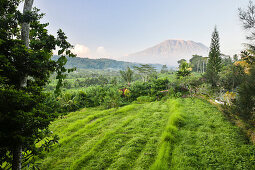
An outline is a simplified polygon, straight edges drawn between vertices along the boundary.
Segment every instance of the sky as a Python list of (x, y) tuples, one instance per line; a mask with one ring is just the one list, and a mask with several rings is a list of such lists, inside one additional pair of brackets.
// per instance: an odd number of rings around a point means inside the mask
[(238, 7), (245, 8), (248, 4), (249, 0), (34, 0), (34, 5), (47, 15), (41, 20), (50, 24), (48, 29), (51, 34), (56, 35), (57, 30), (61, 28), (66, 34), (70, 43), (74, 45), (74, 51), (79, 57), (100, 58), (108, 58), (119, 59), (131, 54), (148, 48), (168, 39), (174, 39), (191, 40), (202, 43), (209, 47), (213, 30), (216, 25), (219, 32), (220, 40), (220, 45), (222, 53), (229, 55), (233, 55), (240, 52), (243, 48), (242, 44), (246, 42), (245, 37), (246, 34), (238, 17)]

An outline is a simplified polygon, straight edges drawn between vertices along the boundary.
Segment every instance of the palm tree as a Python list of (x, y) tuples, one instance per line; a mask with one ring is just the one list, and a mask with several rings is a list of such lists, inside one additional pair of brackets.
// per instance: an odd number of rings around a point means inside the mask
[(253, 65), (255, 62), (255, 46), (254, 46), (250, 44), (246, 44), (246, 48), (247, 47), (244, 51), (241, 52), (241, 56), (242, 60), (246, 61), (249, 65)]
[(130, 86), (130, 84), (133, 79), (133, 71), (129, 68), (131, 67), (126, 67), (128, 68), (124, 71), (121, 70), (120, 73), (125, 82), (129, 85), (127, 86)]

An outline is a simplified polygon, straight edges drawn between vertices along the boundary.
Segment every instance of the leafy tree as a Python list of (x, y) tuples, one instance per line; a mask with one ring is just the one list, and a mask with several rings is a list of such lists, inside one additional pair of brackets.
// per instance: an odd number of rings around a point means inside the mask
[(224, 67), (223, 68), (221, 72), (219, 74), (220, 79), (219, 80), (220, 86), (229, 91), (232, 91), (240, 85), (244, 80), (246, 76), (244, 70), (242, 66), (238, 65), (231, 64), (233, 65), (228, 65)]
[(133, 78), (133, 71), (129, 68), (131, 67), (127, 67), (126, 71), (122, 71), (121, 69), (120, 73), (125, 82), (128, 84), (129, 87), (131, 82), (132, 82)]
[(181, 62), (181, 64), (179, 66), (179, 70), (177, 72), (177, 78), (179, 79), (181, 77), (185, 77), (190, 75), (191, 73), (189, 66), (190, 65), (186, 62)]
[(148, 81), (150, 77), (151, 78), (155, 78), (157, 77), (157, 73), (155, 68), (147, 64), (141, 64), (139, 68), (139, 66), (134, 66), (134, 69), (137, 70), (143, 81), (144, 82)]
[(205, 72), (208, 58), (207, 57), (203, 57), (198, 55), (192, 55), (194, 56), (190, 59), (190, 63), (192, 70), (192, 71), (197, 72), (199, 72), (204, 73)]
[(161, 73), (163, 74), (168, 72), (167, 66), (165, 65), (163, 65), (161, 69)]
[(218, 32), (216, 28), (217, 27), (215, 27), (212, 35), (210, 48), (208, 64), (207, 63), (207, 68), (205, 76), (208, 82), (215, 88), (218, 82), (219, 78), (218, 72), (219, 73), (222, 67), (222, 61), (220, 55), (220, 51), (219, 36)]
[[(48, 83), (49, 76), (55, 71), (57, 74), (58, 83), (56, 92), (58, 92), (66, 75), (64, 72), (73, 70), (68, 70), (63, 67), (67, 60), (65, 56), (74, 56), (69, 49), (73, 47), (66, 41), (67, 38), (61, 29), (57, 33), (57, 38), (49, 34), (46, 28), (49, 24), (41, 24), (40, 20), (43, 16), (38, 9), (32, 9), (33, 0), (25, 0), (23, 14), (16, 9), (22, 0), (0, 0), (0, 88), (0, 94), (1, 98), (0, 103), (0, 165), (3, 165), (4, 161), (8, 165), (12, 164), (12, 169), (21, 169), (21, 162), (31, 159), (32, 156), (39, 153), (44, 150), (43, 146), (49, 146), (56, 138), (46, 140), (45, 144), (38, 149), (35, 144), (49, 134), (47, 128), (49, 124), (56, 116), (45, 103), (46, 95), (43, 91), (43, 87)], [(57, 53), (62, 56), (56, 61), (51, 60), (52, 52), (58, 46), (60, 50)]]
[(187, 62), (185, 59), (181, 59), (176, 62), (180, 65), (179, 66), (182, 64), (180, 63)]

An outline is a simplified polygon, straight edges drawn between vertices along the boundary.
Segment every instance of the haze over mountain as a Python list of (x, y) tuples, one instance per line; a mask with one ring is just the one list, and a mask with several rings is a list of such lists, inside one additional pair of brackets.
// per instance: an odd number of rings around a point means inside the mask
[(163, 41), (163, 42), (159, 44), (136, 53), (131, 54), (126, 57), (125, 56), (125, 60), (132, 62), (147, 63), (151, 63), (156, 64), (154, 63), (162, 64), (166, 64), (172, 66), (176, 66), (178, 60), (183, 59), (189, 60), (194, 54), (205, 56), (208, 56), (209, 48), (203, 44), (202, 43), (194, 42), (195, 41), (174, 40), (170, 39), (170, 40)]

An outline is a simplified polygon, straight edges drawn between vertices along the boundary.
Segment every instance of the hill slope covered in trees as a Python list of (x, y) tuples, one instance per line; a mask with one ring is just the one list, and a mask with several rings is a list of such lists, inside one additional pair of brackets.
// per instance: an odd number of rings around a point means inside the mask
[[(127, 67), (139, 66), (139, 63), (135, 63), (129, 62), (120, 61), (109, 59), (102, 58), (100, 59), (93, 59), (76, 57), (74, 58), (67, 57), (68, 60), (65, 66), (67, 67), (65, 68), (71, 68), (75, 67), (81, 69), (112, 69), (123, 70)], [(162, 68), (162, 65), (160, 64), (150, 64), (158, 70)], [(58, 56), (53, 56), (52, 60), (56, 60), (60, 57)]]

